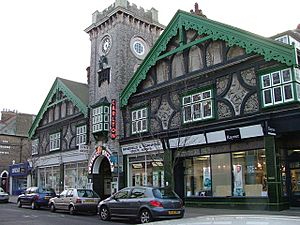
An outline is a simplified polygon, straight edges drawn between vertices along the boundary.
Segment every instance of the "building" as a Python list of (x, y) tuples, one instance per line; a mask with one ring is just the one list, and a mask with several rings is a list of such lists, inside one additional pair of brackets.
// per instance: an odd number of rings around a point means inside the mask
[(56, 78), (33, 123), (29, 131), (29, 136), (32, 141), (32, 157), (31, 161), (32, 167), (32, 172), (34, 176), (34, 185), (43, 186), (49, 186), (54, 188), (58, 194), (67, 187), (83, 188), (88, 186), (88, 175), (87, 171), (88, 165), (88, 154), (87, 150), (88, 138), (88, 88), (87, 84), (80, 83), (60, 78)]
[[(31, 146), (31, 142), (28, 138), (28, 131), (31, 125), (35, 115), (20, 113), (16, 112), (18, 111), (4, 110), (1, 111), (0, 130), (0, 175), (1, 187), (6, 191), (12, 194), (17, 194), (21, 191), (25, 189), (31, 183), (30, 174), (30, 167), (28, 163), (28, 159), (30, 159)], [(17, 168), (13, 170), (12, 168)]]
[(123, 117), (124, 136), (119, 140), (124, 157), (125, 179), (126, 185), (142, 185), (151, 184), (157, 186), (171, 185), (185, 201), (186, 205), (195, 206), (226, 207), (272, 209), (279, 210), (287, 208), (298, 200), (300, 175), (299, 140), (300, 99), (299, 40), (294, 36), (294, 45), (285, 44), (275, 40), (267, 38), (206, 18), (196, 6), (195, 12), (189, 13), (179, 10), (154, 45), (120, 95), (120, 105)]
[(89, 171), (89, 178), (93, 188), (99, 194), (101, 198), (108, 196), (119, 188), (119, 184), (123, 185), (123, 158), (120, 150), (119, 141), (123, 133), (122, 122), (122, 116), (119, 110), (119, 95), (129, 81), (131, 76), (138, 67), (157, 39), (164, 27), (158, 21), (158, 12), (153, 8), (147, 11), (142, 8), (138, 8), (135, 4), (131, 4), (125, 0), (116, 0), (116, 2), (101, 12), (96, 11), (93, 15), (92, 20), (92, 24), (84, 30), (89, 34), (91, 43), (91, 57), (89, 71), (89, 102), (90, 116), (89, 131), (90, 147), (88, 171)]

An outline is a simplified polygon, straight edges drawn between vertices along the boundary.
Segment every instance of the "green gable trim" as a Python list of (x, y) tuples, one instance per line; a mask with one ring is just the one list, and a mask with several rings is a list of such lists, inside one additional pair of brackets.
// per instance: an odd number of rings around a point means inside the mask
[[(29, 131), (29, 139), (33, 136), (35, 131), (39, 124), (42, 118), (44, 113), (46, 112), (49, 107), (53, 106), (53, 103), (50, 103), (52, 98), (58, 91), (62, 91), (73, 104), (77, 106), (79, 110), (83, 113), (85, 118), (88, 116), (88, 107), (81, 101), (79, 97), (74, 94), (63, 82), (64, 81), (57, 77), (51, 88), (46, 98), (43, 103), (43, 104), (38, 113)], [(54, 103), (57, 103), (61, 102), (60, 100), (56, 102)]]
[[(120, 99), (121, 107), (125, 107), (128, 102), (129, 97), (136, 92), (137, 88), (141, 81), (145, 79), (147, 74), (150, 69), (158, 60), (183, 50), (192, 46), (191, 43), (183, 43), (183, 39), (182, 34), (183, 30), (193, 29), (198, 32), (199, 35), (204, 34), (209, 36), (202, 40), (206, 40), (210, 38), (213, 40), (222, 40), (228, 43), (229, 47), (235, 45), (245, 49), (246, 53), (255, 53), (263, 56), (266, 61), (274, 60), (287, 65), (288, 66), (296, 65), (295, 47), (288, 45), (245, 31), (232, 26), (217, 22), (212, 20), (179, 10), (175, 15), (146, 57), (145, 59), (121, 94)], [(159, 55), (166, 50), (167, 45), (172, 37), (179, 34), (179, 38), (180, 44), (178, 48), (162, 55)]]

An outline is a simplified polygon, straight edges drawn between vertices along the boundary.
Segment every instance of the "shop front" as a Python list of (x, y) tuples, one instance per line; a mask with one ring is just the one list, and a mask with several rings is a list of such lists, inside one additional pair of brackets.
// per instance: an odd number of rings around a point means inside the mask
[[(280, 158), (275, 143), (275, 137), (265, 133), (262, 125), (254, 125), (252, 126), (242, 127), (229, 130), (224, 130), (190, 136), (188, 141), (185, 142), (185, 146), (178, 146), (183, 148), (176, 151), (175, 157), (179, 157), (177, 168), (175, 172), (175, 191), (184, 199), (186, 204), (191, 206), (218, 207), (222, 208), (227, 207), (234, 208), (280, 210), (288, 207), (288, 199), (284, 198), (283, 189), (280, 172)], [(170, 142), (172, 147), (172, 139)]]
[(78, 150), (71, 151), (62, 153), (58, 153), (38, 158), (34, 163), (37, 177), (37, 185), (39, 186), (50, 187), (54, 189), (56, 193), (59, 193), (65, 189), (70, 187), (75, 188), (88, 188), (88, 167), (87, 154), (83, 153)]
[(10, 193), (13, 195), (18, 195), (25, 191), (26, 189), (30, 184), (31, 179), (30, 174), (31, 168), (28, 162), (24, 163), (13, 164), (9, 166), (10, 182)]
[(128, 144), (122, 146), (122, 152), (125, 158), (127, 171), (126, 169), (127, 178), (126, 181), (127, 186), (147, 186), (164, 187), (165, 183), (164, 178), (164, 157), (162, 149), (162, 144), (157, 139), (153, 141), (143, 142)]

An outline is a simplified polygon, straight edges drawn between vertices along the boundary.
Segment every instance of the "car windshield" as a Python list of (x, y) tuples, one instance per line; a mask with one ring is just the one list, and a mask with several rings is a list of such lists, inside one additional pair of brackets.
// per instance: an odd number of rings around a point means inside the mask
[(94, 198), (99, 198), (98, 194), (92, 190), (88, 190), (81, 189), (77, 190), (77, 192), (79, 197)]
[(153, 189), (153, 194), (156, 198), (163, 199), (169, 199), (169, 198), (173, 199), (178, 198), (178, 197), (175, 192), (174, 193), (171, 189), (167, 188), (157, 188)]

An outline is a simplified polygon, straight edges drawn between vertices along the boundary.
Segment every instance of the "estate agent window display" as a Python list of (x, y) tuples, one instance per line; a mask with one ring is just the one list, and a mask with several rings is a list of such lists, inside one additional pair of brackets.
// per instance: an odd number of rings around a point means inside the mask
[(260, 149), (258, 150), (244, 151), (228, 153), (190, 157), (184, 160), (185, 168), (185, 197), (226, 197), (230, 196), (237, 197), (263, 197), (267, 196), (266, 170), (265, 149)]

